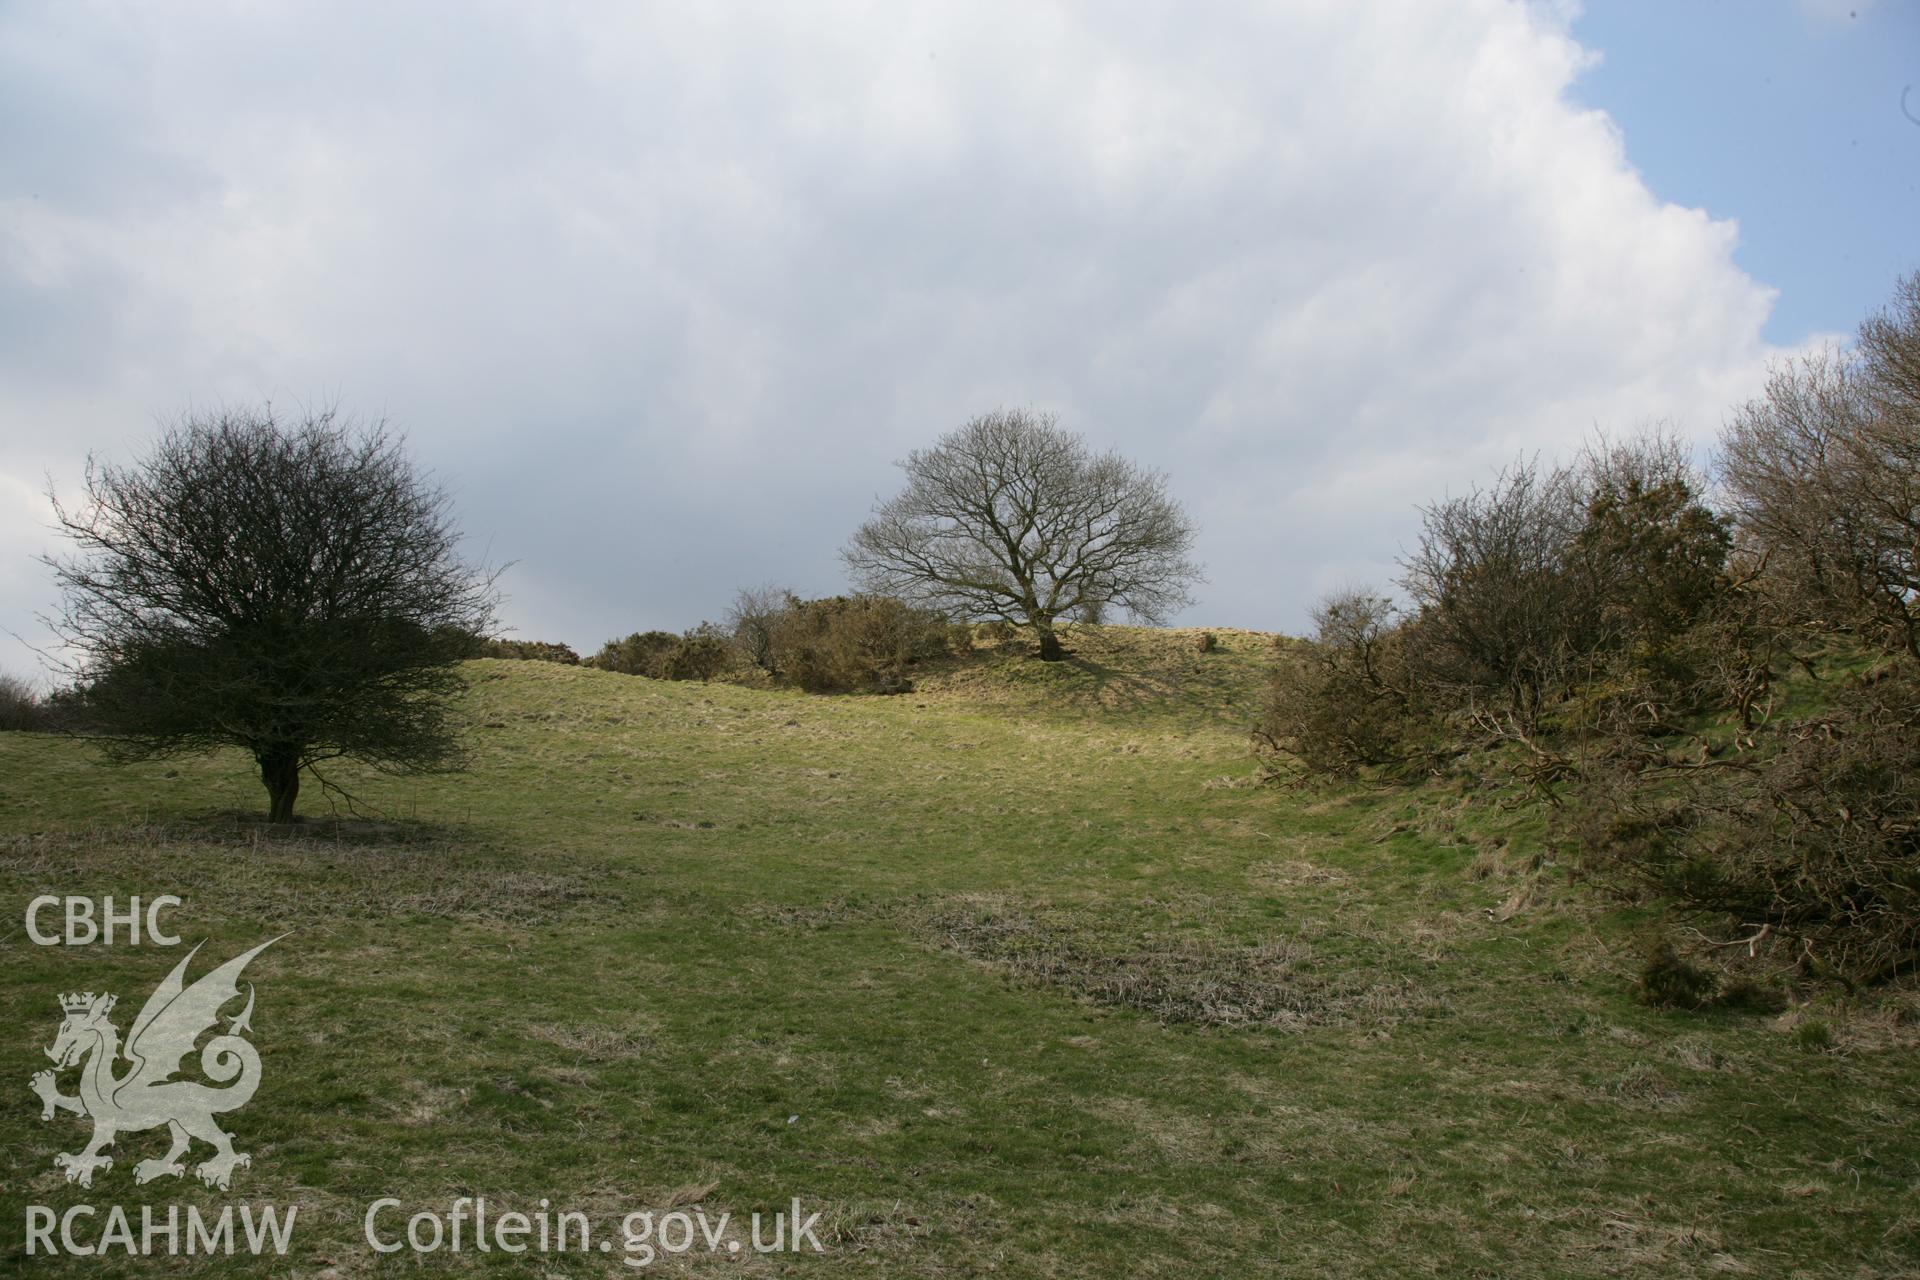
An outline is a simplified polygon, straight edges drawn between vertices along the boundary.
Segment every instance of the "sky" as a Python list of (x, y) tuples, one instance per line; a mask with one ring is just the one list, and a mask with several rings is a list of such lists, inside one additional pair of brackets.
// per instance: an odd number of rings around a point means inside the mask
[(837, 552), (876, 500), (898, 488), (896, 461), (977, 413), (1000, 405), (1049, 409), (1092, 442), (1163, 469), (1199, 524), (1207, 579), (1182, 624), (1297, 629), (1322, 591), (1392, 580), (1424, 502), (1465, 488), (1510, 459), (1660, 422), (1707, 448), (1729, 409), (1757, 390), (1769, 360), (1844, 338), (1920, 258), (1920, 7), (1891, 0), (1565, 3), (1294, 0), (1273, 3), (361, 4), (176, 3), (161, 7), (16, 0), (0, 13), (0, 670), (33, 674), (55, 596), (36, 554), (58, 549), (43, 492), (75, 495), (87, 455), (132, 460), (167, 422), (223, 405), (341, 409), (405, 432), (415, 458), (453, 491), (474, 558), (500, 565), (514, 634), (593, 649), (609, 636), (718, 618), (736, 588), (772, 582), (820, 595), (845, 587)]

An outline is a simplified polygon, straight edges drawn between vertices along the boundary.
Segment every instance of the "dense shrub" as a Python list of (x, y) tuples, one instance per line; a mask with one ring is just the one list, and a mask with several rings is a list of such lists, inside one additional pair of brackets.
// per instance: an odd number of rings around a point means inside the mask
[(680, 637), (679, 643), (665, 655), (660, 664), (660, 677), (671, 680), (710, 680), (723, 673), (733, 661), (734, 649), (725, 636), (711, 624), (704, 624)]
[[(1778, 949), (1815, 974), (1858, 985), (1920, 968), (1920, 275), (1900, 282), (1895, 307), (1865, 323), (1856, 352), (1827, 354), (1777, 368), (1763, 394), (1736, 413), (1723, 440), (1722, 477), (1736, 552), (1710, 588), (1707, 571), (1720, 531), (1691, 524), (1696, 564), (1678, 575), (1681, 597), (1705, 598), (1690, 627), (1668, 629), (1693, 681), (1692, 726), (1668, 716), (1651, 740), (1613, 731), (1581, 745), (1587, 762), (1561, 820), (1589, 868), (1659, 895), (1753, 950)], [(1820, 677), (1797, 715), (1775, 717), (1776, 667)], [(1636, 695), (1651, 700), (1664, 694), (1649, 680)]]
[(543, 661), (566, 665), (579, 665), (581, 660), (578, 654), (566, 644), (501, 638), (495, 638), (481, 642), (479, 656), (501, 659)]
[(682, 636), (671, 632), (655, 630), (633, 633), (622, 639), (608, 641), (599, 652), (587, 659), (584, 665), (623, 674), (663, 678), (666, 660), (681, 644)]
[(734, 661), (734, 649), (721, 628), (705, 623), (683, 634), (657, 630), (632, 634), (623, 639), (610, 641), (584, 664), (601, 669), (665, 680), (709, 680), (724, 673)]
[(1265, 755), (1284, 760), (1310, 774), (1347, 777), (1369, 767), (1403, 764), (1412, 757), (1416, 720), (1412, 679), (1407, 666), (1406, 633), (1390, 600), (1366, 592), (1344, 592), (1329, 597), (1314, 609), (1315, 633), (1312, 639), (1283, 651), (1273, 673), (1254, 741)]
[[(1574, 571), (1581, 581), (1588, 650), (1622, 655), (1649, 674), (1684, 682), (1694, 674), (1683, 640), (1714, 609), (1723, 590), (1731, 540), (1728, 522), (1703, 502), (1705, 483), (1676, 439), (1655, 434), (1587, 453), (1582, 476), (1584, 511), (1573, 545)], [(1578, 647), (1581, 636), (1569, 635), (1568, 642)]]
[[(1503, 471), (1491, 486), (1425, 508), (1420, 541), (1402, 565), (1415, 616), (1406, 636), (1408, 667), (1449, 712), (1485, 732), (1532, 743), (1548, 720), (1570, 710), (1597, 720), (1637, 715), (1646, 696), (1664, 708), (1684, 704), (1697, 682), (1702, 651), (1689, 640), (1720, 603), (1731, 539), (1726, 521), (1704, 503), (1705, 484), (1679, 440), (1653, 431), (1630, 440), (1591, 446), (1572, 466), (1549, 468), (1524, 463)], [(1615, 688), (1628, 700), (1623, 707), (1606, 708)]]
[(907, 692), (912, 686), (906, 672), (915, 663), (947, 652), (949, 622), (944, 616), (891, 597), (876, 595), (848, 595), (807, 601), (791, 597), (773, 626), (772, 653), (775, 671), (809, 692)]
[(739, 592), (723, 624), (705, 623), (683, 634), (655, 630), (610, 641), (584, 665), (669, 681), (772, 677), (812, 692), (905, 692), (913, 688), (906, 671), (920, 661), (971, 645), (971, 637), (941, 614), (883, 595), (850, 595), (808, 600), (769, 588)]
[(1729, 526), (1701, 498), (1707, 486), (1676, 439), (1654, 433), (1589, 449), (1570, 467), (1520, 465), (1503, 471), (1491, 486), (1425, 508), (1419, 544), (1403, 563), (1410, 608), (1402, 614), (1384, 597), (1353, 591), (1327, 601), (1315, 616), (1320, 634), (1279, 662), (1256, 741), (1311, 772), (1347, 776), (1365, 768), (1409, 763), (1425, 751), (1447, 754), (1504, 743), (1515, 746), (1510, 771), (1537, 788), (1557, 787), (1580, 771), (1567, 746), (1599, 737), (1653, 737), (1678, 732), (1680, 721), (1735, 695), (1752, 718), (1771, 684), (1770, 632), (1750, 610), (1754, 594), (1728, 576)]
[(1781, 942), (1816, 974), (1861, 984), (1920, 967), (1920, 677), (1897, 669), (1833, 695), (1823, 711), (1779, 728), (1752, 749), (1701, 758), (1688, 753), (1620, 755), (1583, 776), (1560, 820), (1590, 870), (1616, 882), (1656, 892), (1693, 915), (1708, 917), (1761, 943)]
[[(1895, 307), (1865, 324), (1856, 348), (1777, 368), (1763, 395), (1736, 413), (1724, 438), (1718, 485), (1711, 489), (1679, 442), (1657, 434), (1591, 449), (1571, 467), (1512, 467), (1488, 487), (1426, 508), (1418, 546), (1405, 562), (1406, 616), (1380, 598), (1350, 593), (1321, 607), (1313, 640), (1282, 650), (1256, 742), (1302, 769), (1330, 776), (1444, 760), (1527, 784), (1549, 805), (1556, 835), (1596, 879), (1667, 902), (1703, 940), (1700, 957), (1740, 956), (1755, 966), (1790, 957), (1804, 972), (1858, 986), (1920, 969), (1920, 275), (1902, 281)], [(1648, 1000), (1681, 1007), (1769, 1002), (1764, 982), (1726, 980), (1669, 950), (1652, 956), (1641, 981)]]

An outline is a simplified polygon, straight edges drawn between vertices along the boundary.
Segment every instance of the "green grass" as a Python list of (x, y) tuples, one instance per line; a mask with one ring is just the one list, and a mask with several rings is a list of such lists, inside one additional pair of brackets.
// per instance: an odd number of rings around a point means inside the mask
[[(263, 793), (234, 755), (108, 769), (76, 742), (0, 733), (0, 1010), (0, 1075), (16, 1091), (0, 1122), (11, 1163), (0, 1194), (0, 1270), (100, 1275), (100, 1260), (21, 1258), (23, 1204), (299, 1203), (295, 1248), (284, 1261), (219, 1263), (191, 1274), (620, 1274), (617, 1257), (375, 1256), (360, 1242), (359, 1215), (383, 1194), (439, 1209), (459, 1195), (586, 1210), (604, 1231), (626, 1211), (698, 1202), (710, 1212), (822, 1208), (826, 1256), (678, 1258), (659, 1271), (830, 1275), (1895, 1276), (1920, 1258), (1920, 1079), (1911, 993), (1854, 1005), (1829, 996), (1781, 1015), (1657, 1012), (1632, 998), (1647, 920), (1540, 865), (1539, 821), (1474, 788), (1300, 792), (1256, 785), (1245, 733), (1272, 641), (1229, 631), (1203, 656), (1187, 634), (1108, 629), (1076, 635), (1074, 662), (1043, 666), (1001, 649), (949, 664), (902, 698), (826, 698), (494, 660), (471, 664), (472, 771), (401, 781), (342, 771), (362, 813), (279, 837), (251, 824)], [(43, 1124), (26, 1084), (59, 1020), (57, 992), (108, 988), (122, 995), (121, 1026), (181, 953), (148, 947), (35, 948), (25, 940), (23, 905), (39, 894), (180, 894), (173, 925), (214, 961), (293, 929), (255, 964), (262, 1091), (227, 1123), (254, 1158), (226, 1198), (190, 1180), (133, 1187), (130, 1166), (165, 1145), (151, 1133), (126, 1136), (90, 1192), (66, 1184), (51, 1159), (85, 1140), (75, 1116)], [(110, 1263), (112, 1274), (188, 1274), (186, 1260)], [(302, 811), (324, 819), (330, 799), (310, 786)]]

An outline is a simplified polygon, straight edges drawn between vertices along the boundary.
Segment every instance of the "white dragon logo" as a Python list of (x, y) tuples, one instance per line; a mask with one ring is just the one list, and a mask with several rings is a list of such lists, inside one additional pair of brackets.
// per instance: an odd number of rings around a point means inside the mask
[(53, 1045), (46, 1052), (59, 1071), (83, 1062), (77, 1096), (59, 1094), (54, 1070), (39, 1071), (29, 1083), (41, 1100), (43, 1122), (60, 1109), (91, 1117), (96, 1128), (83, 1152), (53, 1157), (69, 1181), (90, 1188), (94, 1171), (111, 1169), (112, 1158), (101, 1153), (122, 1133), (167, 1126), (173, 1145), (163, 1158), (139, 1161), (133, 1175), (141, 1185), (163, 1175), (184, 1176), (182, 1157), (196, 1138), (216, 1148), (214, 1156), (195, 1168), (201, 1182), (227, 1191), (235, 1167), (250, 1166), (250, 1155), (233, 1150), (232, 1139), (212, 1117), (241, 1108), (255, 1095), (262, 1069), (257, 1051), (246, 1039), (255, 1000), (249, 983), (245, 1008), (228, 1019), (228, 1030), (209, 1039), (199, 1053), (200, 1070), (220, 1087), (173, 1078), (203, 1033), (217, 1025), (221, 1009), (239, 996), (238, 978), (248, 963), (279, 938), (271, 939), (208, 973), (188, 987), (182, 982), (197, 945), (153, 992), (133, 1022), (124, 1052), (133, 1067), (117, 1079), (112, 1068), (120, 1051), (119, 1031), (108, 1018), (117, 1000), (112, 994), (73, 994), (60, 997), (64, 1017)]

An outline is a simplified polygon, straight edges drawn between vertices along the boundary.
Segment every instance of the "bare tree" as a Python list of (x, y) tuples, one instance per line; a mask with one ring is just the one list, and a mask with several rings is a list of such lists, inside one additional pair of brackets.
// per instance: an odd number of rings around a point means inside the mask
[(1405, 703), (1412, 699), (1409, 677), (1391, 655), (1401, 623), (1400, 611), (1389, 597), (1365, 589), (1347, 588), (1324, 595), (1309, 613), (1315, 625), (1314, 644), (1324, 665), (1370, 690)]
[(1906, 449), (1911, 449), (1911, 433), (1920, 428), (1920, 271), (1898, 280), (1892, 305), (1864, 321), (1859, 334), (1859, 352), (1867, 380), (1869, 397), (1885, 424), (1903, 424), (1908, 432)]
[(1768, 581), (1781, 593), (1788, 616), (1860, 631), (1920, 659), (1920, 274), (1902, 281), (1896, 307), (1863, 325), (1857, 355), (1830, 351), (1775, 368), (1763, 395), (1737, 412), (1722, 439), (1722, 475), (1746, 557), (1769, 564)]
[(52, 717), (46, 702), (29, 681), (6, 673), (0, 673), (0, 731), (40, 731), (51, 727)]
[(72, 649), (87, 716), (115, 757), (132, 759), (233, 745), (252, 753), (268, 796), (270, 821), (291, 821), (303, 771), (330, 758), (351, 757), (390, 772), (418, 772), (454, 764), (459, 755), (446, 701), (463, 683), (454, 665), (493, 624), (494, 578), (461, 562), (448, 496), (418, 473), (385, 428), (350, 430), (328, 410), (285, 428), (268, 408), (184, 419), (131, 467), (88, 461), (84, 501), (71, 510), (54, 500), (60, 526), (80, 549), (73, 557), (46, 557), (65, 595), (56, 626)]
[(1003, 620), (1033, 628), (1043, 660), (1065, 656), (1055, 628), (1059, 619), (1111, 608), (1156, 623), (1190, 602), (1189, 588), (1202, 572), (1189, 557), (1196, 533), (1192, 521), (1167, 492), (1166, 477), (1111, 453), (1094, 454), (1080, 436), (1058, 428), (1056, 415), (1018, 410), (999, 410), (981, 415), (900, 463), (909, 480), (903, 493), (878, 506), (842, 554), (853, 573), (869, 590), (909, 598), (965, 618)]
[(1585, 505), (1576, 473), (1563, 467), (1543, 471), (1534, 463), (1520, 463), (1503, 471), (1492, 486), (1426, 507), (1418, 546), (1403, 562), (1402, 584), (1418, 607), (1420, 665), (1435, 681), (1455, 687), (1477, 709), (1487, 695), (1506, 703), (1505, 712), (1521, 727), (1531, 726), (1568, 675), (1568, 658), (1581, 642), (1583, 593), (1570, 569)]
[(776, 631), (790, 609), (795, 594), (789, 590), (769, 584), (755, 588), (743, 588), (738, 591), (723, 620), (735, 646), (752, 665), (772, 675), (778, 675), (775, 647)]

